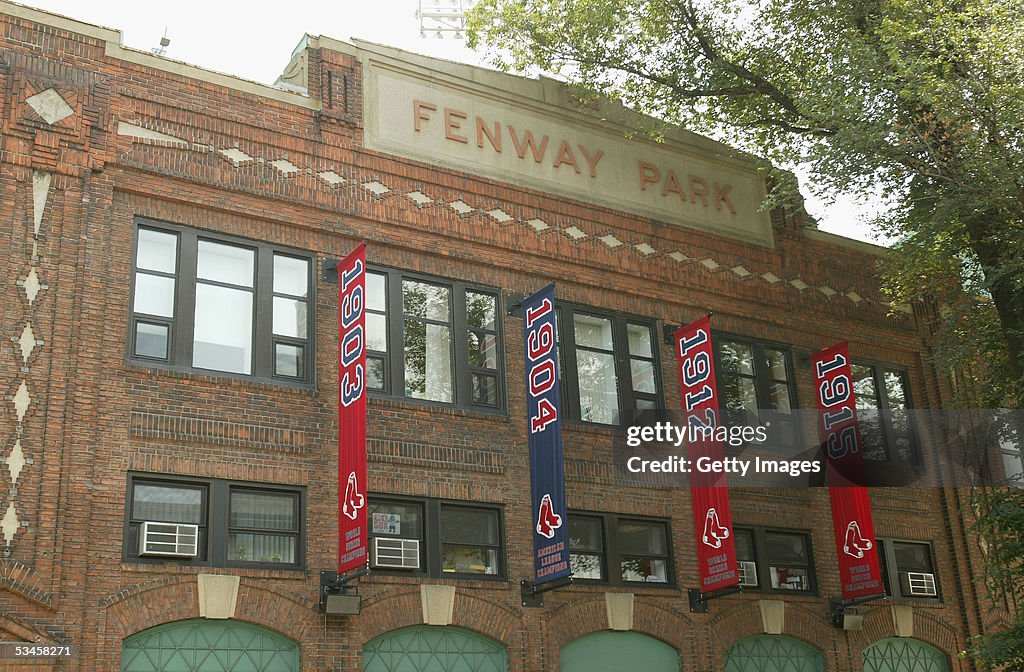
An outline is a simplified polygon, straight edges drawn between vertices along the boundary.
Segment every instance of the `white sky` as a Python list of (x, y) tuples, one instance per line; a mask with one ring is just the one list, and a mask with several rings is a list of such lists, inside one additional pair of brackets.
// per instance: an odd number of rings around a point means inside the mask
[[(343, 39), (356, 37), (436, 57), (482, 65), (482, 58), (464, 46), (464, 42), (449, 35), (442, 39), (421, 36), (417, 12), (421, 0), (385, 0), (279, 3), (226, 0), (145, 2), (138, 0), (30, 0), (24, 4), (86, 22), (120, 30), (124, 46), (144, 50), (156, 49), (165, 31), (170, 40), (165, 57), (266, 84), (272, 84), (288, 63), (292, 51), (305, 33)], [(820, 229), (871, 242), (877, 242), (865, 222), (877, 206), (859, 204), (852, 198), (840, 198), (831, 206), (816, 200), (803, 188), (808, 210), (818, 219)], [(436, 7), (439, 0), (422, 0), (425, 7)], [(440, 0), (441, 5), (455, 4), (458, 0)]]

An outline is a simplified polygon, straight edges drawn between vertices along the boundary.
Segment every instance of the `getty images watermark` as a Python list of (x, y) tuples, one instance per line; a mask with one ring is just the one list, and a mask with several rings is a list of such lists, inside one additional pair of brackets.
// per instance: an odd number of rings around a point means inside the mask
[[(826, 485), (826, 454), (819, 442), (817, 410), (769, 411), (725, 413), (721, 423), (713, 427), (687, 425), (681, 413), (640, 413), (615, 442), (612, 465), (616, 482), (626, 485), (665, 487), (689, 487), (690, 474), (726, 474), (729, 488), (758, 487), (814, 487)], [(867, 408), (858, 410), (863, 473), (845, 474), (851, 483), (881, 487), (969, 487), (991, 485), (1021, 485), (1024, 478), (1024, 410), (978, 409), (959, 411), (903, 410), (887, 412)], [(689, 446), (713, 440), (723, 445), (723, 457), (716, 459), (691, 453)]]
[[(632, 473), (717, 473), (736, 474), (745, 477), (750, 474), (788, 474), (792, 476), (821, 472), (823, 468), (820, 461), (773, 459), (756, 455), (751, 459), (743, 459), (739, 457), (727, 457), (719, 459), (703, 456), (692, 459), (676, 454), (670, 454), (661, 459), (646, 459), (639, 455), (630, 456), (626, 462), (626, 469)], [(740, 447), (746, 445), (764, 445), (768, 440), (769, 426), (680, 426), (668, 421), (658, 421), (649, 425), (634, 425), (627, 429), (626, 445), (635, 449), (646, 444), (669, 445), (676, 449), (692, 444), (715, 441), (731, 447)]]

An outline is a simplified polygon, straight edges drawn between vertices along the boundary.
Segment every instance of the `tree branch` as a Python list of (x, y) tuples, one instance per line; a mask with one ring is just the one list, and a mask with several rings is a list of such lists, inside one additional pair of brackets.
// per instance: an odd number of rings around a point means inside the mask
[[(564, 58), (580, 65), (600, 67), (636, 76), (650, 82), (666, 87), (678, 96), (689, 99), (712, 97), (722, 97), (737, 98), (757, 95), (772, 96), (772, 88), (754, 85), (711, 88), (685, 88), (677, 82), (630, 64), (601, 59), (585, 59), (576, 54), (559, 54)], [(836, 131), (829, 128), (818, 128), (810, 126), (800, 126), (780, 119), (766, 118), (745, 124), (749, 126), (755, 126), (761, 123), (780, 127), (789, 132), (796, 134), (807, 134), (817, 136), (834, 136)]]
[(703, 56), (710, 62), (744, 81), (749, 82), (756, 90), (769, 98), (787, 112), (810, 123), (819, 129), (818, 135), (833, 135), (839, 130), (826, 124), (801, 111), (795, 100), (764, 77), (735, 62), (728, 59), (719, 52), (700, 26), (697, 15), (690, 0), (682, 0), (677, 3), (680, 13), (690, 32), (696, 40)]

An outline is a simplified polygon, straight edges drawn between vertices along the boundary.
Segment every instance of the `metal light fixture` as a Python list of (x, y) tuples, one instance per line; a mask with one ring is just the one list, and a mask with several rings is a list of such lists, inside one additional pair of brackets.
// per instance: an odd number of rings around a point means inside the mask
[[(355, 587), (346, 585), (347, 581), (355, 577), (343, 577), (341, 582), (336, 572), (330, 571), (321, 571), (320, 578), (319, 610), (326, 614), (351, 615), (359, 615), (361, 606), (361, 597), (356, 592)], [(362, 570), (359, 575), (366, 574)]]
[(327, 614), (352, 615), (359, 615), (361, 606), (361, 597), (356, 594), (337, 593), (339, 594), (330, 593), (324, 596), (322, 603), (322, 611)]
[(863, 630), (864, 616), (860, 614), (858, 608), (845, 602), (840, 598), (832, 597), (830, 601), (831, 622), (835, 627), (850, 631)]

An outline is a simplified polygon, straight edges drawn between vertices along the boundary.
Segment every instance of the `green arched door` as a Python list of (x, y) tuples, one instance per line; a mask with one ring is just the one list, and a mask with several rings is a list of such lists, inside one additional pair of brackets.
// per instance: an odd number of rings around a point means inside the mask
[(865, 672), (949, 672), (950, 668), (946, 655), (938, 649), (918, 640), (906, 638), (889, 638), (878, 641), (864, 650), (863, 655)]
[(462, 628), (447, 626), (427, 626), (423, 625), (398, 629), (375, 638), (363, 646), (363, 672), (507, 672), (508, 664), (506, 649), (500, 643)]
[(674, 648), (652, 637), (637, 632), (597, 632), (580, 637), (563, 646), (560, 652), (560, 672), (632, 672), (638, 670), (645, 672), (677, 672), (679, 668), (679, 654)]
[(822, 653), (811, 646), (793, 638), (780, 635), (758, 635), (742, 639), (727, 650), (725, 657), (725, 672), (822, 672), (824, 668)]
[(252, 624), (228, 620), (195, 619), (170, 623), (151, 628), (126, 638), (122, 643), (121, 672), (299, 672), (299, 647), (297, 643), (272, 631)]

